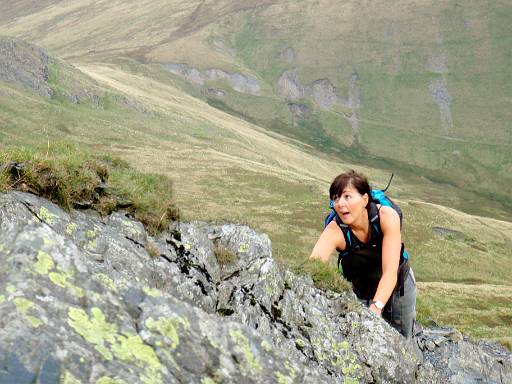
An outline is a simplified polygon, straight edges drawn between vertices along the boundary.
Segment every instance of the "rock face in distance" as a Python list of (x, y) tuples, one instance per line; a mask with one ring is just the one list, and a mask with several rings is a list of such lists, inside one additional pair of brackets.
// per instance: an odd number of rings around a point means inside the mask
[(4, 37), (0, 37), (0, 80), (6, 81), (12, 83), (20, 84), (33, 90), (42, 96), (50, 99), (54, 93), (47, 83), (49, 78), (49, 66), (50, 58), (45, 50), (17, 39)]
[[(316, 290), (309, 278), (286, 271), (273, 261), (269, 238), (244, 226), (197, 223), (177, 223), (168, 231), (154, 237), (148, 235), (141, 224), (120, 212), (104, 218), (87, 211), (66, 212), (45, 200), (29, 194), (10, 192), (0, 196), (0, 383), (227, 383), (299, 383), (368, 382), (385, 383), (440, 382), (512, 382), (512, 358), (509, 352), (493, 344), (469, 342), (448, 332), (429, 330), (420, 338), (425, 360), (420, 364), (411, 345), (383, 321), (362, 308), (351, 295)], [(230, 256), (220, 265), (217, 258), (221, 254)]]

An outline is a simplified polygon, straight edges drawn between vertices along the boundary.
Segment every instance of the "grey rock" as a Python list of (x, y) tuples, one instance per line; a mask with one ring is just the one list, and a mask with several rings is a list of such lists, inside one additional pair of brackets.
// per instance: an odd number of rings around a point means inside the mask
[(296, 117), (300, 119), (307, 119), (311, 116), (311, 112), (310, 108), (303, 104), (292, 103), (288, 103), (288, 107), (291, 113)]
[(46, 51), (43, 49), (17, 39), (5, 37), (0, 37), (0, 80), (21, 85), (31, 89), (46, 98), (52, 98), (53, 91), (48, 84), (50, 73), (50, 65), (51, 61)]
[(297, 54), (295, 50), (291, 47), (285, 47), (278, 55), (278, 57), (283, 60), (284, 60), (290, 64), (292, 64), (296, 62), (297, 58)]
[(440, 55), (438, 56), (430, 56), (427, 61), (426, 68), (430, 71), (434, 73), (442, 74), (448, 72), (447, 60), (447, 56), (445, 55)]
[(231, 88), (237, 92), (255, 95), (259, 95), (262, 90), (256, 77), (235, 72), (228, 72), (217, 68), (207, 69), (202, 71), (198, 69), (190, 67), (186, 64), (180, 63), (169, 63), (162, 66), (173, 73), (181, 76), (191, 83), (202, 86), (208, 82), (219, 80), (227, 80)]
[[(173, 223), (168, 230), (152, 238), (131, 216), (118, 212), (104, 218), (87, 211), (66, 212), (44, 199), (21, 192), (0, 193), (0, 312), (0, 383), (24, 382), (31, 383), (78, 382), (95, 383), (99, 380), (122, 380), (126, 382), (200, 382), (208, 379), (221, 383), (288, 383), (375, 382), (379, 383), (510, 382), (512, 369), (511, 354), (498, 345), (458, 340), (454, 329), (429, 328), (417, 336), (418, 344), (423, 348), (424, 362), (417, 358), (413, 343), (407, 341), (385, 322), (360, 305), (352, 293), (336, 293), (317, 290), (309, 277), (295, 275), (273, 261), (270, 238), (245, 226), (201, 223)], [(216, 246), (229, 250), (235, 257), (233, 262), (220, 265), (215, 256)], [(160, 256), (155, 258), (147, 253), (145, 246), (149, 241), (157, 247)]]
[(320, 79), (313, 82), (308, 88), (307, 92), (319, 106), (323, 109), (329, 110), (338, 103), (338, 97), (336, 93), (336, 89), (332, 83), (327, 79)]
[(305, 96), (305, 91), (304, 87), (300, 82), (297, 76), (296, 71), (292, 70), (285, 70), (280, 76), (277, 82), (278, 94), (282, 97), (292, 101), (297, 100)]
[(441, 126), (446, 134), (448, 134), (449, 130), (453, 128), (453, 124), (450, 107), (453, 100), (448, 91), (446, 81), (443, 77), (443, 79), (438, 79), (432, 80), (429, 87), (433, 98), (439, 109)]
[(465, 234), (463, 232), (443, 227), (435, 226), (432, 227), (432, 232), (433, 232), (444, 237), (451, 237), (459, 239), (463, 239), (465, 238)]

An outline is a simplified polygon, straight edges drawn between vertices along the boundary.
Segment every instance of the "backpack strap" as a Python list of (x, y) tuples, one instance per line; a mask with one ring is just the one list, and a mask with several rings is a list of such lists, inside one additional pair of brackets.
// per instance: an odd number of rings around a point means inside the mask
[[(369, 220), (371, 235), (370, 242), (376, 244), (381, 242), (382, 238), (382, 232), (380, 224), (380, 209), (374, 202), (370, 203), (370, 208), (368, 213), (369, 215)], [(377, 243), (374, 242), (377, 240)]]
[(339, 272), (343, 272), (341, 266), (341, 264), (342, 258), (348, 256), (349, 253), (353, 245), (348, 225), (344, 224), (341, 220), (337, 214), (335, 218), (336, 223), (342, 232), (342, 233), (344, 237), (346, 246), (344, 250), (340, 251), (338, 255), (337, 267)]

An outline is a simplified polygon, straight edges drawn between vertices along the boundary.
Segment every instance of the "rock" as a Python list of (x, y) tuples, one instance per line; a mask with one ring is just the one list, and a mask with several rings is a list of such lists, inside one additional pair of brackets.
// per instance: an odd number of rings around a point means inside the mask
[[(46, 200), (27, 193), (9, 192), (0, 195), (0, 322), (0, 384), (16, 382), (39, 383), (75, 382), (91, 383), (120, 381), (165, 383), (170, 382), (324, 383), (339, 382), (433, 383), (450, 382), (510, 382), (512, 369), (511, 354), (498, 345), (457, 340), (454, 329), (429, 328), (417, 337), (424, 354), (423, 364), (416, 356), (413, 346), (386, 323), (361, 306), (352, 293), (335, 293), (318, 290), (309, 277), (295, 275), (274, 262), (269, 238), (245, 226), (208, 224), (199, 222), (175, 223), (166, 231), (152, 238), (139, 223), (121, 211), (104, 218), (90, 211), (66, 212)], [(220, 247), (235, 255), (232, 263), (218, 264), (215, 252)], [(148, 242), (157, 250), (152, 257), (146, 250)]]
[(195, 68), (191, 68), (186, 64), (169, 63), (162, 66), (171, 72), (184, 77), (187, 81), (201, 86), (210, 81), (227, 80), (231, 88), (237, 92), (255, 95), (259, 95), (262, 90), (256, 77), (249, 75), (247, 76), (240, 73), (232, 72), (227, 72), (221, 69), (214, 68), (201, 71)]
[(300, 119), (307, 119), (311, 116), (311, 112), (310, 108), (303, 104), (292, 103), (288, 103), (288, 107), (291, 113), (296, 117)]
[(295, 50), (291, 47), (287, 47), (281, 51), (278, 55), (279, 58), (283, 60), (284, 60), (290, 64), (292, 64), (296, 62), (297, 58), (297, 54)]
[(43, 49), (17, 39), (4, 37), (0, 37), (0, 80), (21, 85), (31, 89), (46, 98), (51, 98), (54, 92), (50, 87), (48, 83), (50, 75), (50, 59), (46, 51)]
[(462, 232), (455, 230), (447, 228), (437, 226), (433, 226), (432, 229), (433, 232), (447, 238), (464, 239), (466, 235)]
[(308, 88), (307, 92), (319, 106), (323, 109), (329, 110), (338, 103), (338, 97), (334, 85), (327, 79), (320, 79), (313, 82)]
[(278, 94), (282, 97), (292, 101), (297, 100), (305, 96), (305, 90), (304, 88), (298, 79), (296, 72), (292, 70), (287, 70), (282, 73), (277, 82)]

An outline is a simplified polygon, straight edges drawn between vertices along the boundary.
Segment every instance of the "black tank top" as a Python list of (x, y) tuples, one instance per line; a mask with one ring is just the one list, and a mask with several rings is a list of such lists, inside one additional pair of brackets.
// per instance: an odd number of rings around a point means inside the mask
[[(373, 299), (382, 275), (382, 232), (380, 228), (379, 208), (373, 202), (368, 213), (369, 223), (369, 240), (366, 244), (361, 241), (354, 235), (349, 226), (343, 223), (340, 218), (336, 215), (336, 222), (342, 231), (345, 238), (346, 246), (345, 250), (339, 252), (338, 265), (342, 267), (342, 272), (345, 278), (352, 283), (354, 291), (359, 299), (369, 300)], [(403, 246), (400, 256), (400, 265), (404, 263)]]

